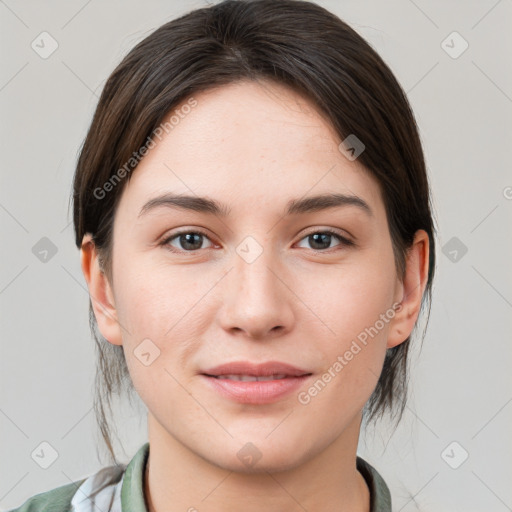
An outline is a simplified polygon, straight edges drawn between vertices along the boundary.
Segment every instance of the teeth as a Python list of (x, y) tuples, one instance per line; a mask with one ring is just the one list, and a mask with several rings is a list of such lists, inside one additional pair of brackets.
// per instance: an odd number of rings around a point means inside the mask
[(246, 382), (259, 381), (267, 381), (274, 380), (283, 379), (288, 376), (284, 374), (280, 374), (268, 376), (261, 376), (239, 375), (232, 374), (230, 375), (220, 375), (215, 378), (222, 379), (226, 379), (230, 380)]

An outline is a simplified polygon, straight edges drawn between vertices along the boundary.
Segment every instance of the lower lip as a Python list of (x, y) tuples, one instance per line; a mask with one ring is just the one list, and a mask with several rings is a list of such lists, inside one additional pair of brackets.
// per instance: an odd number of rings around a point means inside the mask
[(253, 404), (267, 404), (272, 403), (299, 389), (301, 386), (311, 375), (307, 375), (299, 377), (288, 377), (283, 379), (279, 379), (266, 381), (238, 381), (226, 379), (220, 379), (202, 374), (202, 377), (206, 379), (215, 390), (224, 396), (240, 403)]

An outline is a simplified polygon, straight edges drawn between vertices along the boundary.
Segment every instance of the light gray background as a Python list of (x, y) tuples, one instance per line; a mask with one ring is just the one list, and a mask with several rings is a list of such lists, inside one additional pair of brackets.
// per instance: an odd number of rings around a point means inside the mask
[[(394, 511), (512, 511), (511, 472), (512, 449), (511, 322), (512, 191), (511, 154), (512, 136), (511, 1), (331, 1), (318, 1), (353, 26), (387, 62), (406, 91), (415, 112), (429, 168), (439, 231), (437, 273), (430, 326), (421, 353), (414, 353), (409, 401), (400, 427), (393, 431), (386, 422), (361, 434), (359, 453), (379, 470), (391, 488)], [(0, 0), (2, 62), (0, 84), (2, 163), (0, 210), (2, 237), (0, 289), (2, 349), (0, 359), (0, 511), (17, 506), (29, 496), (87, 476), (106, 464), (95, 456), (98, 442), (91, 405), (95, 357), (87, 320), (88, 296), (74, 241), (68, 202), (76, 157), (103, 86), (114, 67), (133, 46), (161, 24), (189, 10), (206, 5), (205, 1), (143, 1), (56, 0), (48, 2)], [(119, 418), (126, 463), (147, 437), (143, 406), (137, 410), (121, 408)], [(49, 32), (60, 46), (49, 58), (43, 59), (30, 46), (43, 30)], [(46, 471), (36, 464), (30, 454), (45, 440), (60, 454)], [(451, 58), (441, 44), (455, 30), (470, 44), (458, 58)], [(48, 237), (58, 250), (44, 263), (31, 250), (42, 237)], [(470, 455), (456, 470), (449, 466), (459, 464), (464, 450)], [(447, 39), (455, 52), (461, 41)], [(462, 256), (461, 244), (468, 248)]]

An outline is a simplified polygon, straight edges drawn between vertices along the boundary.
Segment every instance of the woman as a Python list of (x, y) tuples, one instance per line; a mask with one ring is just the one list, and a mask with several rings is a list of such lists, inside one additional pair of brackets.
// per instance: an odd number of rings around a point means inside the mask
[(288, 510), (363, 512), (391, 511), (391, 494), (379, 472), (356, 453), (363, 415), (369, 420), (398, 410), (398, 422), (405, 407), (407, 356), (412, 333), (423, 305), (429, 303), (435, 264), (435, 236), (424, 157), (413, 114), (401, 88), (385, 63), (360, 36), (340, 19), (314, 3), (291, 0), (227, 1), (192, 12), (165, 24), (137, 45), (120, 63), (106, 83), (76, 167), (73, 198), (76, 241), (89, 290), (91, 326), (99, 349), (96, 410), (103, 437), (115, 463), (106, 412), (112, 395), (126, 388), (137, 393), (148, 408), (148, 439), (127, 466), (115, 464), (81, 480), (32, 497), (16, 510), (173, 512), (180, 510)]

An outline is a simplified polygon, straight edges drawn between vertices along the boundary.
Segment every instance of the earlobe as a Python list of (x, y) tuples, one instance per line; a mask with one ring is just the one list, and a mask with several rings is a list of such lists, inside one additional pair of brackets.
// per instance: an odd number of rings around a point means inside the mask
[(99, 329), (102, 335), (106, 340), (115, 345), (122, 345), (122, 339), (111, 285), (108, 280), (100, 265), (98, 252), (90, 234), (86, 234), (83, 239), (80, 251), (81, 255), (81, 268), (88, 286), (89, 293), (93, 309)]
[(419, 315), (422, 300), (428, 279), (429, 257), (429, 241), (428, 234), (423, 230), (418, 230), (415, 235), (413, 243), (407, 254), (406, 261), (406, 269), (403, 281), (397, 288), (397, 294), (396, 301), (400, 303), (390, 328), (387, 343), (387, 348), (392, 348), (398, 345), (404, 341), (410, 336)]

